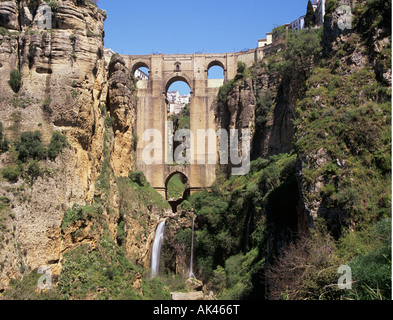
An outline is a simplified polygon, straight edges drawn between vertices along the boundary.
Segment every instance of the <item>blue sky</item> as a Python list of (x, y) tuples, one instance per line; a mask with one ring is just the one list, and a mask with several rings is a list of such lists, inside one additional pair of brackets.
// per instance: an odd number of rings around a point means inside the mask
[(307, 0), (282, 0), (278, 1), (252, 0), (235, 1), (231, 0), (110, 0), (99, 0), (98, 7), (107, 11), (108, 18), (105, 22), (105, 47), (110, 48), (119, 54), (150, 54), (154, 52), (161, 52), (165, 54), (190, 53), (201, 51), (208, 53), (221, 53), (237, 51), (247, 48), (256, 48), (258, 44), (257, 40), (266, 37), (266, 32), (270, 32), (275, 26), (291, 22), (306, 13)]

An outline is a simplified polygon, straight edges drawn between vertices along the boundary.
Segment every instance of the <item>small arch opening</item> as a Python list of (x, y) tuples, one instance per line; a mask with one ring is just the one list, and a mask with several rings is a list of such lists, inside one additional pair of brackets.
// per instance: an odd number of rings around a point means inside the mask
[(145, 63), (141, 62), (134, 64), (132, 71), (132, 74), (134, 78), (137, 83), (140, 81), (145, 81), (149, 80), (150, 71), (148, 67)]
[(188, 198), (189, 194), (189, 182), (187, 176), (180, 172), (174, 172), (167, 178), (165, 188), (166, 186), (166, 197), (168, 201), (171, 206), (174, 213), (177, 213), (177, 208), (182, 202)]
[(208, 75), (208, 88), (217, 88), (221, 87), (224, 83), (225, 79), (225, 70), (224, 66), (221, 62), (217, 61), (212, 61), (208, 66), (208, 71), (207, 69)]
[(140, 67), (135, 71), (134, 76), (137, 80), (148, 80), (149, 78), (149, 69), (146, 67)]
[(215, 65), (208, 69), (208, 78), (209, 80), (218, 79), (223, 80), (225, 77), (224, 70), (221, 66)]

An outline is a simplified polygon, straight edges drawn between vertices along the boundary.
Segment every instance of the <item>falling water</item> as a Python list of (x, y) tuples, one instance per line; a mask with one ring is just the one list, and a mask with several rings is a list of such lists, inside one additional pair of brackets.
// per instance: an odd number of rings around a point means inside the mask
[(191, 252), (190, 267), (189, 278), (195, 278), (195, 277), (193, 273), (193, 257), (194, 241), (194, 230), (195, 218), (193, 218), (192, 233), (192, 239), (191, 248)]
[(153, 278), (157, 276), (159, 271), (160, 262), (161, 250), (163, 244), (164, 236), (165, 223), (166, 221), (165, 220), (159, 224), (156, 230), (155, 238), (152, 251), (151, 268), (152, 269), (151, 273), (151, 277)]
[(250, 226), (253, 216), (253, 212), (251, 209), (249, 216), (249, 217), (246, 228), (245, 241), (245, 248), (248, 249), (249, 249), (249, 244), (250, 230)]

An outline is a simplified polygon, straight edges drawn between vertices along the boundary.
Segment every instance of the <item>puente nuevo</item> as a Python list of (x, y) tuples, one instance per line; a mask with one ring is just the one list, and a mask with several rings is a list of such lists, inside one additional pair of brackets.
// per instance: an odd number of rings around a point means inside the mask
[[(137, 169), (143, 172), (150, 183), (160, 194), (167, 198), (166, 192), (169, 179), (176, 173), (182, 173), (187, 179), (186, 192), (191, 194), (205, 188), (209, 188), (216, 179), (216, 164), (208, 164), (208, 148), (206, 143), (205, 152), (198, 151), (198, 155), (194, 152), (194, 161), (186, 165), (180, 165), (168, 164), (167, 152), (161, 152), (161, 158), (157, 163), (146, 165), (142, 158), (144, 148), (152, 142), (142, 140), (144, 132), (149, 129), (158, 130), (162, 135), (161, 146), (156, 145), (155, 149), (167, 150), (167, 108), (166, 95), (169, 88), (175, 81), (182, 81), (188, 84), (191, 90), (190, 109), (190, 129), (196, 140), (197, 130), (216, 130), (214, 104), (220, 87), (227, 81), (234, 78), (237, 72), (237, 66), (240, 61), (249, 66), (262, 59), (267, 48), (257, 48), (242, 52), (218, 54), (162, 54), (140, 55), (122, 55), (127, 67), (134, 74), (137, 69), (144, 67), (149, 69), (149, 80), (139, 80), (137, 84), (138, 89), (137, 126), (138, 145), (136, 151)], [(224, 71), (224, 79), (208, 79), (208, 70), (214, 66), (220, 66)]]

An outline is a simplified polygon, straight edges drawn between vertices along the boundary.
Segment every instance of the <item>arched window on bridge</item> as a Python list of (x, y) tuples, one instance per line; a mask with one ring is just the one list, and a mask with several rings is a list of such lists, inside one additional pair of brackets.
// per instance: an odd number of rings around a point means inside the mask
[(166, 187), (167, 191), (167, 195), (168, 199), (176, 199), (183, 198), (184, 194), (186, 190), (187, 178), (184, 174), (178, 172), (174, 174), (168, 179)]
[[(172, 158), (175, 163), (179, 156), (176, 156), (176, 149), (186, 141), (186, 137), (183, 137), (183, 141), (175, 141), (176, 132), (181, 132), (178, 130), (186, 129), (190, 129), (190, 117), (191, 95), (191, 90), (188, 84), (183, 80), (179, 79), (175, 79), (171, 84), (170, 82), (166, 93), (167, 107), (167, 121), (171, 122), (173, 126), (172, 131), (174, 140), (170, 141), (167, 136), (168, 146), (169, 148), (167, 150), (172, 152)], [(186, 151), (182, 151), (181, 157), (187, 157)], [(168, 159), (170, 154), (168, 154), (167, 157)], [(173, 144), (170, 146), (169, 144)]]
[(209, 66), (208, 71), (208, 87), (211, 88), (216, 88), (221, 87), (224, 83), (225, 77), (225, 73), (224, 68), (220, 65), (222, 64), (216, 64), (214, 63)]
[(215, 65), (208, 69), (208, 79), (224, 79), (224, 70), (221, 66)]
[(150, 75), (150, 71), (147, 65), (141, 62), (134, 65), (132, 70), (132, 74), (137, 87), (140, 89), (146, 89), (148, 85), (149, 75)]
[(183, 115), (189, 115), (189, 107), (191, 100), (191, 91), (189, 85), (184, 81), (174, 81), (169, 87), (166, 93), (167, 103), (167, 108), (168, 118), (172, 116)]
[(148, 80), (149, 78), (149, 72), (150, 72), (148, 68), (146, 67), (141, 67), (137, 69), (136, 69), (134, 73), (134, 76), (136, 80)]
[(166, 186), (166, 197), (168, 201), (171, 206), (174, 213), (177, 213), (177, 208), (182, 202), (188, 198), (190, 194), (189, 183), (187, 176), (180, 172), (173, 173), (167, 178), (165, 188)]

